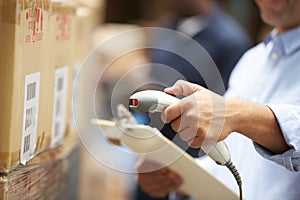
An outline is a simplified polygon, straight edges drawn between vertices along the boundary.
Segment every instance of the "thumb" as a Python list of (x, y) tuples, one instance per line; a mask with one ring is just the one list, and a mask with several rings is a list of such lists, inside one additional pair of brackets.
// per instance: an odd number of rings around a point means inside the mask
[(184, 96), (188, 96), (196, 92), (201, 90), (202, 88), (202, 87), (196, 84), (191, 83), (183, 80), (178, 80), (174, 85), (168, 88), (165, 88), (164, 91), (165, 92), (169, 94), (171, 94), (175, 96), (183, 95)]

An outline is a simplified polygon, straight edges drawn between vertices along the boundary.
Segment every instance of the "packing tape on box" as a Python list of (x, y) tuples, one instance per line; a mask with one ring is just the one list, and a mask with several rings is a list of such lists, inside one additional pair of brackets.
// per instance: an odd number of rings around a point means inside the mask
[(77, 173), (78, 167), (79, 156), (78, 145), (77, 147), (60, 159), (52, 160), (43, 163), (39, 163), (29, 166), (19, 168), (8, 174), (4, 174), (0, 175), (0, 199), (6, 200), (33, 199), (69, 199), (76, 196), (76, 185), (73, 186), (73, 180), (78, 176), (73, 173)]
[(7, 153), (0, 152), (0, 171), (7, 172), (6, 169), (11, 168), (11, 166), (15, 166), (19, 164), (20, 156), (20, 151), (16, 151), (14, 152), (8, 152), (10, 153), (6, 152)]

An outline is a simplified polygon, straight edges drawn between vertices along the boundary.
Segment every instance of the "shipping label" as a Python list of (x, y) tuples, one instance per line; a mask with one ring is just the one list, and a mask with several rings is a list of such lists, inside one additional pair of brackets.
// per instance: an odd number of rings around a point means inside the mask
[(34, 155), (35, 148), (36, 142), (37, 131), (38, 119), (39, 94), (40, 90), (40, 72), (32, 74), (26, 76), (25, 79), (24, 108), (22, 132), (22, 140), (21, 153), (20, 157), (21, 163), (25, 165), (27, 161), (31, 159)]
[(59, 42), (60, 41), (67, 41), (71, 39), (72, 27), (72, 15), (70, 14), (57, 14), (55, 18), (56, 29), (57, 31), (55, 36), (55, 40)]
[(68, 86), (68, 69), (67, 67), (63, 67), (56, 70), (55, 75), (54, 99), (53, 114), (52, 125), (51, 146), (52, 148), (62, 143), (66, 129), (66, 108), (67, 104)]
[(25, 42), (26, 44), (35, 43), (43, 40), (44, 38), (45, 21), (46, 15), (45, 16), (46, 11), (40, 8), (30, 8), (26, 10), (25, 10), (23, 14), (26, 16), (24, 16), (25, 20), (25, 32), (24, 36)]

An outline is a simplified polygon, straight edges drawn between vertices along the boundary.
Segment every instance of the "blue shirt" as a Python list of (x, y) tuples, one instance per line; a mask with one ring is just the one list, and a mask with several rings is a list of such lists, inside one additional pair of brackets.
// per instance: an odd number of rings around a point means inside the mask
[[(266, 200), (296, 200), (300, 199), (300, 174), (299, 170), (300, 164), (300, 62), (300, 28), (298, 28), (278, 36), (275, 29), (264, 43), (258, 45), (245, 53), (237, 65), (232, 74), (229, 83), (229, 88), (226, 94), (229, 97), (236, 97), (263, 104), (268, 105), (274, 113), (281, 128), (284, 138), (291, 149), (281, 154), (274, 154), (257, 144), (253, 144), (251, 140), (237, 133), (232, 133), (226, 140), (232, 155), (232, 160), (239, 170), (243, 181), (244, 199), (249, 200), (263, 199)], [(219, 179), (238, 193), (237, 186), (231, 174), (221, 167), (217, 166), (206, 158), (205, 160), (198, 162), (203, 166), (213, 173)]]

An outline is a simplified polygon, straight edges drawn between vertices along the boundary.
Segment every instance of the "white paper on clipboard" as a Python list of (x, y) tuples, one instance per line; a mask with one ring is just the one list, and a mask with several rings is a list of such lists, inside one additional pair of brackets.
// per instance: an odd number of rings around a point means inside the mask
[(240, 198), (233, 191), (215, 178), (204, 169), (196, 163), (194, 159), (175, 144), (162, 135), (157, 129), (149, 126), (137, 124), (130, 124), (122, 123), (121, 127), (117, 122), (104, 120), (92, 120), (92, 123), (97, 125), (101, 128), (108, 139), (114, 143), (119, 143), (127, 147), (144, 159), (158, 163), (164, 166), (167, 166), (182, 176), (184, 180), (184, 183), (182, 189), (196, 199), (201, 200), (218, 200), (222, 199), (231, 200), (237, 200)]

